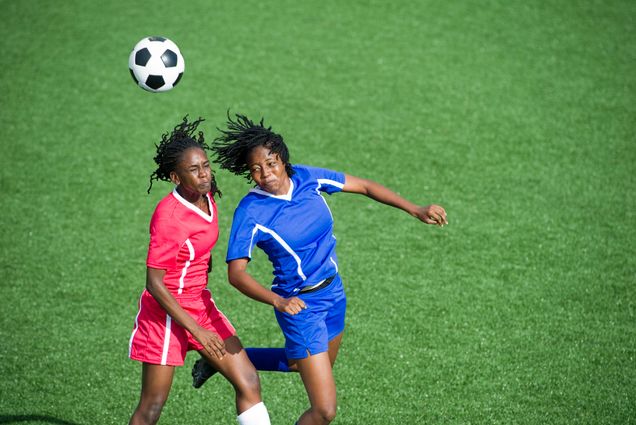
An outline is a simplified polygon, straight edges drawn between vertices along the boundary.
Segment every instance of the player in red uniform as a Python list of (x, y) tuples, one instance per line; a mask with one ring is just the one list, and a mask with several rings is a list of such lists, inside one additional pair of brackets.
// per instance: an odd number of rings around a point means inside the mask
[(205, 151), (208, 147), (201, 132), (194, 134), (202, 119), (189, 123), (186, 118), (169, 134), (164, 134), (154, 159), (158, 166), (157, 170), (151, 175), (149, 193), (153, 180), (172, 181), (177, 187), (157, 205), (150, 224), (150, 240), (147, 261), (146, 287), (139, 301), (139, 308), (130, 342), (129, 357), (142, 362), (142, 385), (140, 401), (130, 420), (130, 424), (155, 424), (168, 397), (174, 373), (174, 367), (183, 365), (187, 350), (196, 350), (218, 369), (235, 388), (238, 419), (239, 425), (270, 425), (269, 416), (260, 396), (260, 383), (256, 370), (249, 360), (233, 327), (228, 320), (217, 308), (207, 287), (211, 250), (218, 238), (217, 212), (214, 195), (220, 195)]

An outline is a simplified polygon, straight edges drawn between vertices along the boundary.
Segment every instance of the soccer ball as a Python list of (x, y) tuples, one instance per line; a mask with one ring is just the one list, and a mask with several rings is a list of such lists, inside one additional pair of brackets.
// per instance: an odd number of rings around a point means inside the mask
[(135, 45), (129, 57), (129, 69), (132, 77), (139, 87), (152, 92), (162, 92), (170, 90), (176, 86), (182, 77), (184, 70), (184, 60), (178, 47), (174, 42), (166, 38), (158, 36), (153, 36), (144, 38)]

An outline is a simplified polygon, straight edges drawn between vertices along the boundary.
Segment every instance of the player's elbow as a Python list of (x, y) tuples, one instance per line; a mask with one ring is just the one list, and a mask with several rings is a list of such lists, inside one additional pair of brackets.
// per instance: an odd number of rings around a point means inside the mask
[(234, 270), (228, 269), (228, 282), (237, 289), (240, 285), (240, 280), (241, 282), (240, 276), (240, 272)]
[(247, 261), (237, 260), (229, 262), (227, 270), (228, 276), (228, 282), (239, 290), (242, 284), (248, 276), (246, 270)]
[(146, 289), (150, 294), (154, 296), (160, 286), (163, 285), (163, 276), (165, 273), (165, 271), (154, 269), (148, 268), (146, 278)]

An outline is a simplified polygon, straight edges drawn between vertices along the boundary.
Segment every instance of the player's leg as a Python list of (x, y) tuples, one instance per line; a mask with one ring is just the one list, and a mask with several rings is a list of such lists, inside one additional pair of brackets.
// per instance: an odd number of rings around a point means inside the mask
[[(344, 331), (339, 333), (339, 334), (329, 341), (328, 350), (329, 359), (332, 367), (333, 368), (338, 354)], [(297, 359), (288, 359), (287, 362), (287, 367), (288, 371), (292, 371), (297, 372), (298, 370)], [(250, 350), (250, 348), (246, 348), (246, 351)], [(284, 355), (284, 348), (279, 350), (283, 350)], [(286, 355), (284, 359), (287, 359)], [(260, 370), (257, 366), (257, 370)]]
[[(332, 366), (335, 362), (339, 349), (344, 329), (346, 309), (346, 297), (339, 277), (334, 284), (333, 292), (328, 292), (313, 300), (305, 299), (306, 303), (311, 303), (312, 309), (321, 308), (326, 312), (324, 317), (329, 337), (328, 351)], [(298, 372), (295, 359), (288, 359), (285, 348), (259, 348), (249, 347), (245, 350), (250, 360), (258, 371)], [(202, 358), (196, 361), (192, 369), (193, 387), (198, 389), (217, 371)], [(276, 312), (277, 318), (282, 329), (285, 325), (280, 320), (280, 315)]]
[(261, 397), (260, 381), (257, 372), (247, 356), (238, 337), (234, 336), (225, 339), (226, 355), (221, 359), (213, 358), (203, 351), (200, 352), (205, 358), (212, 368), (220, 373), (231, 383), (235, 390), (236, 394), (236, 406), (239, 423), (242, 425), (254, 424), (265, 425), (270, 423), (268, 414)]
[(139, 403), (130, 420), (129, 425), (147, 425), (156, 424), (159, 419), (162, 409), (168, 397), (172, 383), (174, 372), (174, 366), (166, 366), (143, 363), (142, 368), (142, 386), (140, 399)]
[(329, 341), (328, 352), (329, 357), (332, 368), (333, 367), (336, 361), (342, 339), (344, 332), (345, 331), (342, 331), (335, 337)]
[(337, 405), (335, 380), (333, 376), (330, 357), (328, 352), (324, 352), (301, 359), (296, 360), (297, 366), (307, 392), (311, 407), (301, 415), (297, 423), (299, 425), (327, 425), (335, 418)]

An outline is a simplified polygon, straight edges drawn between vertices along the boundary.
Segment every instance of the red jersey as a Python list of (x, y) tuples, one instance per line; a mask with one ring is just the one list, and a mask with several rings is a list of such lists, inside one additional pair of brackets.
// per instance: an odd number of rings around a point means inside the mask
[(210, 259), (210, 252), (218, 239), (218, 225), (216, 205), (210, 193), (206, 195), (210, 212), (210, 216), (184, 198), (175, 190), (160, 201), (153, 214), (150, 224), (150, 240), (146, 263), (148, 267), (166, 270), (163, 283), (174, 296), (199, 294), (208, 285), (208, 266)]

